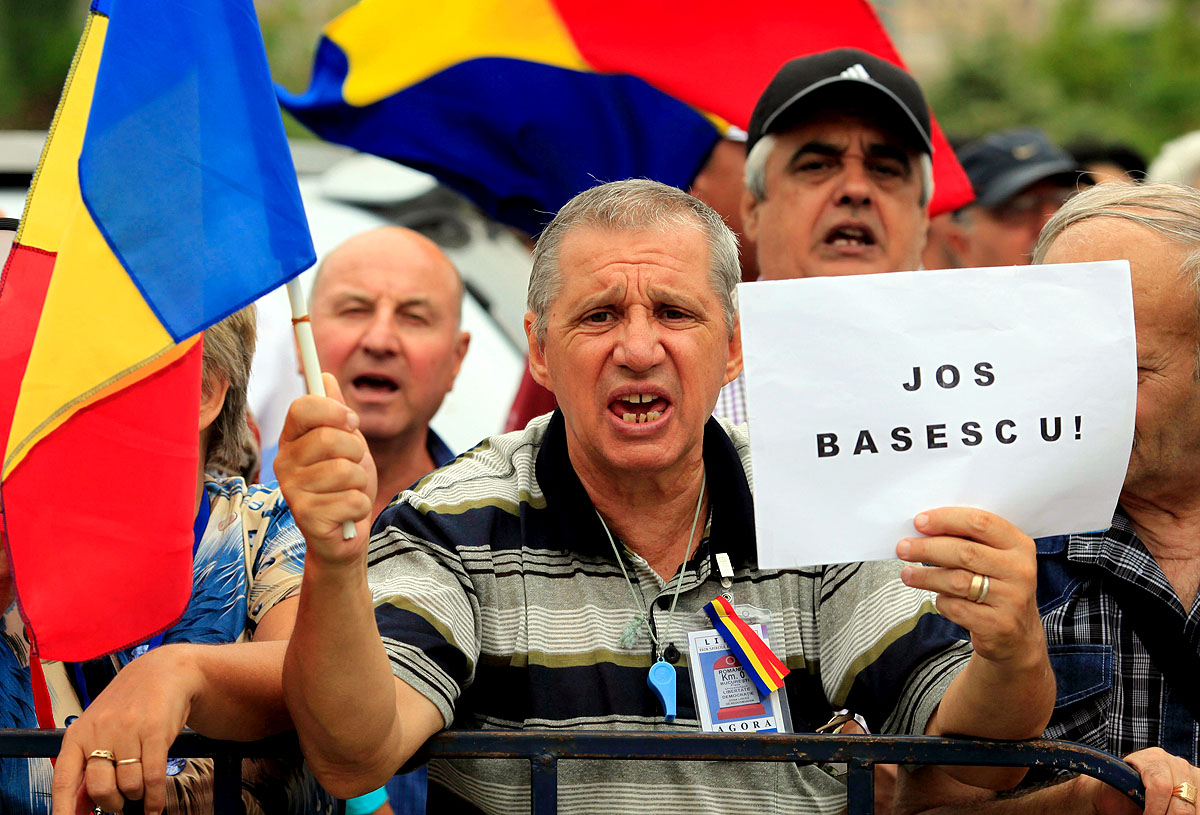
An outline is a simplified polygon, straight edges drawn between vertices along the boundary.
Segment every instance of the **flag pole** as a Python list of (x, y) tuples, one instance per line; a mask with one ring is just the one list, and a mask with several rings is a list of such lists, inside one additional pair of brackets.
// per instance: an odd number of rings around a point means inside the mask
[[(292, 324), (299, 349), (308, 392), (312, 395), (325, 396), (326, 392), (323, 383), (309, 315), (300, 280), (296, 277), (287, 282), (286, 287), (292, 313)], [(344, 540), (352, 540), (356, 535), (354, 522), (344, 520), (342, 531)]]

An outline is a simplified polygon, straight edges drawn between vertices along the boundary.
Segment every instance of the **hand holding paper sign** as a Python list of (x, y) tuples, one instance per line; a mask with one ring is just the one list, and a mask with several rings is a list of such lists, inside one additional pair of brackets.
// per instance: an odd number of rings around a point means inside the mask
[[(986, 660), (1004, 664), (1015, 663), (1018, 668), (1048, 664), (1043, 632), (1036, 601), (1036, 550), (1033, 540), (1002, 518), (981, 510), (962, 508), (942, 508), (917, 515), (913, 526), (926, 537), (905, 538), (897, 544), (897, 557), (914, 564), (905, 568), (900, 576), (907, 585), (936, 592), (939, 613), (970, 631), (975, 653)], [(986, 583), (975, 579), (977, 575), (986, 579)]]
[(931, 506), (977, 506), (1008, 518), (1034, 537), (1107, 527), (1129, 458), (1137, 380), (1129, 270), (1124, 261), (1049, 266), (933, 271), (759, 282), (738, 287), (754, 477), (759, 566), (780, 568), (892, 558), (896, 539), (909, 533), (909, 519)]
[[(1014, 525), (994, 514), (971, 508), (943, 508), (918, 514), (913, 526), (926, 537), (905, 538), (897, 544), (896, 553), (901, 560), (921, 565), (906, 566), (900, 575), (906, 585), (937, 592), (936, 606), (944, 616), (969, 630), (974, 651), (966, 668), (952, 682), (925, 728), (928, 735), (988, 736), (994, 738), (1025, 739), (1040, 733), (1050, 716), (1054, 704), (1055, 684), (1036, 601), (1036, 550), (1033, 540)], [(951, 768), (947, 772), (965, 783), (999, 789), (1014, 785), (1025, 773), (1019, 768)], [(1031, 722), (1041, 722), (1031, 730)]]

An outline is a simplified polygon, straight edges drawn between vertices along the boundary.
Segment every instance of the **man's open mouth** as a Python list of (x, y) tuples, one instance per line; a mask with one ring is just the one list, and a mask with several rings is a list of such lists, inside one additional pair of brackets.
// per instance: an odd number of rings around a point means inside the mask
[(612, 402), (609, 407), (610, 411), (626, 423), (636, 423), (640, 424), (655, 421), (661, 417), (669, 405), (669, 401), (654, 394), (641, 393), (643, 394), (628, 394)]
[(394, 392), (399, 389), (399, 384), (394, 380), (386, 376), (374, 374), (360, 375), (352, 380), (354, 387), (359, 390), (371, 392), (386, 393)]
[(864, 226), (857, 226), (844, 225), (835, 227), (828, 232), (824, 242), (829, 245), (836, 247), (861, 247), (872, 246), (876, 245), (876, 239), (871, 228)]

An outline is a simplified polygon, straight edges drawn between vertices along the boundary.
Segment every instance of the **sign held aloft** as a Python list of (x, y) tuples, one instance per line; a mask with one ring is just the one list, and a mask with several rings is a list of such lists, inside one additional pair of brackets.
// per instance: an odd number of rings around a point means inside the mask
[(996, 512), (1033, 537), (1108, 528), (1132, 445), (1137, 373), (1129, 263), (1117, 262), (931, 271), (752, 283), (739, 286), (760, 567), (777, 568), (894, 558), (897, 540), (915, 534), (911, 519), (921, 511), (944, 506), (973, 506)]

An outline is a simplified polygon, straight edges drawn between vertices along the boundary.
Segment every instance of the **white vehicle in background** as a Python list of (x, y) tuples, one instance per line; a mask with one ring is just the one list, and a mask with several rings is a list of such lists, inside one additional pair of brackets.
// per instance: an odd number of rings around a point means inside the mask
[[(473, 338), (455, 385), (430, 424), (453, 451), (463, 452), (485, 437), (501, 431), (524, 370), (525, 346), (522, 324), (530, 265), (529, 250), (509, 230), (486, 219), (460, 196), (438, 185), (432, 177), (392, 162), (318, 142), (292, 142), (303, 200), (318, 260), (350, 236), (383, 224), (398, 224), (417, 230), (438, 243), (459, 269), (467, 290), (463, 312), (463, 327)], [(259, 340), (250, 385), (250, 407), (260, 427), (265, 465), (271, 463), (288, 404), (305, 391), (291, 331), (291, 313), (282, 287), (258, 300)], [(0, 132), (0, 214), (20, 218), (26, 190), (40, 154), (44, 133)], [(316, 268), (301, 274), (301, 283), (309, 291)]]

